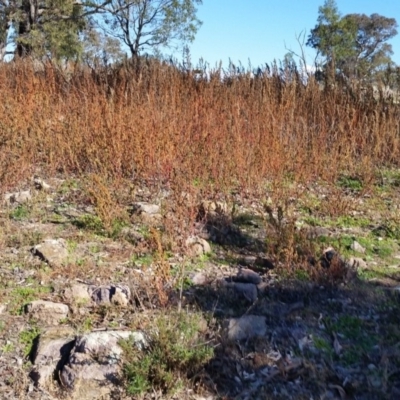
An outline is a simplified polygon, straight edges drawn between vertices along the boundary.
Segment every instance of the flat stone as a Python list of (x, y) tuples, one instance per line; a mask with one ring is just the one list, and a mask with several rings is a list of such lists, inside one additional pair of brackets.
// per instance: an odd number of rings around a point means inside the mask
[(57, 325), (59, 322), (67, 317), (69, 312), (69, 308), (66, 304), (40, 300), (37, 300), (30, 303), (25, 307), (25, 311), (29, 316), (30, 318), (34, 318), (48, 325)]
[(256, 337), (262, 337), (266, 335), (267, 329), (266, 322), (266, 318), (261, 316), (249, 315), (245, 315), (239, 318), (233, 318), (229, 320), (228, 334), (228, 338), (232, 340), (237, 340), (250, 339)]
[(67, 247), (67, 242), (63, 239), (48, 239), (43, 242), (33, 247), (32, 253), (42, 259), (52, 267), (57, 267), (65, 264), (68, 260), (69, 253)]

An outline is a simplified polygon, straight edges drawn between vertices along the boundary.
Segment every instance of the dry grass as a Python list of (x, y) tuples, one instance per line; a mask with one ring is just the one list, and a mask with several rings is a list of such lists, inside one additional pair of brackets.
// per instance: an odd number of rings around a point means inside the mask
[[(323, 90), (313, 80), (304, 86), (294, 73), (285, 83), (288, 74), (275, 69), (263, 71), (255, 77), (251, 73), (215, 70), (199, 75), (156, 62), (145, 62), (139, 72), (125, 67), (92, 71), (80, 67), (67, 77), (49, 64), (36, 73), (31, 63), (2, 64), (0, 71), (0, 184), (3, 191), (16, 186), (38, 169), (44, 174), (61, 174), (90, 175), (93, 186), (91, 194), (99, 211), (111, 222), (110, 208), (115, 201), (105, 187), (115, 187), (127, 181), (166, 184), (175, 190), (177, 206), (182, 192), (212, 195), (218, 192), (227, 193), (234, 188), (242, 192), (263, 192), (267, 181), (276, 187), (288, 179), (306, 183), (316, 180), (334, 182), (340, 173), (361, 176), (366, 182), (378, 166), (398, 163), (400, 147), (400, 106), (349, 92), (340, 87)], [(193, 217), (193, 210), (187, 207), (183, 213)]]

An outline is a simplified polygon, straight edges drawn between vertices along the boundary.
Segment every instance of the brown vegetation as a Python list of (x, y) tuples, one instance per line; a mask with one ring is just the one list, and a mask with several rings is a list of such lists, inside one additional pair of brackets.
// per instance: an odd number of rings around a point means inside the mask
[(185, 188), (198, 181), (204, 190), (215, 187), (253, 190), (262, 186), (266, 181), (279, 182), (289, 175), (297, 181), (307, 182), (316, 178), (331, 181), (341, 172), (367, 174), (376, 166), (399, 161), (399, 107), (373, 98), (355, 99), (354, 94), (339, 88), (322, 91), (314, 80), (303, 86), (298, 78), (287, 84), (278, 72), (264, 72), (255, 77), (248, 73), (229, 73), (222, 77), (222, 71), (211, 71), (208, 76), (183, 72), (177, 68), (150, 62), (138, 75), (126, 68), (92, 71), (78, 68), (68, 78), (48, 64), (41, 73), (28, 63), (11, 63), (0, 68), (1, 184), (3, 189), (12, 187), (39, 167), (51, 173), (58, 172), (81, 174), (94, 173), (116, 182), (122, 179), (155, 179)]

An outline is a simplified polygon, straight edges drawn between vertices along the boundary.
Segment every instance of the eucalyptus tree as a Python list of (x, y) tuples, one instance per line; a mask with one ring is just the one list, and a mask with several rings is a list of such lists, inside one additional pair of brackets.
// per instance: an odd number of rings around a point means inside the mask
[(342, 16), (339, 11), (335, 0), (325, 0), (323, 6), (319, 7), (319, 13), (316, 26), (311, 31), (308, 38), (307, 45), (314, 48), (322, 58), (324, 71), (334, 75), (338, 72), (349, 78), (369, 79), (382, 68), (391, 63), (392, 46), (387, 42), (397, 34), (397, 23), (395, 19), (382, 16), (376, 13), (369, 16), (362, 14), (350, 14)]
[(100, 8), (101, 22), (102, 27), (107, 34), (119, 39), (125, 47), (127, 47), (132, 58), (136, 58), (143, 52), (152, 51), (156, 51), (161, 48), (172, 47), (189, 42), (193, 40), (197, 31), (201, 25), (201, 21), (196, 17), (197, 9), (197, 5), (202, 4), (202, 0), (112, 0)]
[(19, 57), (32, 56), (40, 57), (47, 56), (58, 59), (66, 59), (79, 56), (82, 50), (82, 32), (86, 29), (89, 16), (97, 13), (111, 0), (105, 0), (96, 2), (76, 0), (0, 0), (0, 61), (9, 52)]

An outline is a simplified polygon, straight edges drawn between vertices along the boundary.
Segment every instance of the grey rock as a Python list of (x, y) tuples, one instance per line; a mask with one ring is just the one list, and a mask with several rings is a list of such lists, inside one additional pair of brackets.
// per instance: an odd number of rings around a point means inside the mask
[(198, 272), (200, 273), (194, 273), (196, 274), (192, 275), (190, 279), (193, 284), (196, 285), (203, 285), (207, 282), (207, 278), (205, 274)]
[(257, 257), (255, 256), (245, 256), (239, 260), (240, 264), (244, 265), (245, 266), (250, 266), (254, 265)]
[(257, 285), (262, 282), (262, 280), (259, 274), (249, 269), (245, 269), (243, 267), (238, 273), (234, 281), (246, 283), (251, 283)]
[(132, 339), (132, 345), (136, 345), (139, 349), (143, 349), (148, 346), (146, 340), (142, 332), (118, 331), (104, 331), (100, 332), (94, 332), (78, 337), (66, 363), (62, 368), (59, 375), (62, 385), (70, 390), (71, 399), (82, 400), (110, 398), (112, 390), (114, 385), (120, 383), (121, 362), (123, 355), (123, 351), (119, 345), (119, 341)]
[(36, 189), (41, 190), (47, 191), (51, 189), (50, 185), (45, 182), (45, 181), (40, 178), (36, 176), (35, 176), (33, 180), (34, 184)]
[(363, 270), (368, 268), (367, 264), (362, 258), (352, 257), (351, 257), (348, 262), (348, 266), (352, 268), (359, 269)]
[(145, 214), (152, 215), (159, 214), (160, 212), (160, 206), (155, 204), (152, 204), (144, 202), (137, 202), (133, 205), (134, 207), (134, 209), (140, 212)]
[(253, 303), (257, 300), (258, 294), (256, 285), (249, 283), (243, 283), (237, 282), (232, 284), (235, 291), (236, 292), (241, 295), (245, 297), (249, 302)]
[(31, 200), (32, 196), (30, 190), (26, 190), (28, 191), (22, 191), (11, 193), (6, 193), (4, 197), (4, 202), (7, 204), (11, 204), (15, 203), (22, 204), (27, 202)]
[(123, 307), (127, 307), (129, 305), (130, 297), (131, 297), (130, 290), (129, 288), (125, 286), (123, 287), (119, 286), (115, 286), (115, 292), (112, 294), (111, 299), (111, 304)]
[(30, 373), (30, 377), (41, 390), (49, 390), (56, 389), (57, 383), (56, 378), (58, 378), (64, 388), (68, 389), (68, 398), (72, 400), (82, 400), (112, 398), (114, 385), (120, 382), (123, 351), (119, 344), (119, 340), (132, 340), (132, 345), (142, 350), (148, 346), (145, 336), (141, 332), (121, 331), (109, 331), (93, 332), (77, 337), (73, 329), (66, 326), (49, 328), (38, 337), (36, 347), (32, 358), (34, 365)]
[(38, 245), (34, 246), (32, 250), (32, 254), (36, 255), (53, 267), (58, 267), (67, 262), (69, 254), (66, 241), (63, 239), (48, 239)]
[(266, 318), (261, 316), (249, 315), (245, 315), (239, 318), (233, 318), (229, 320), (228, 333), (228, 338), (232, 340), (239, 340), (248, 339), (256, 337), (261, 337), (266, 335), (267, 329), (266, 322)]
[(57, 325), (59, 322), (67, 317), (69, 312), (69, 307), (65, 304), (60, 303), (56, 303), (49, 301), (37, 300), (30, 303), (25, 307), (25, 311), (29, 316), (30, 318), (34, 318), (48, 325)]
[(53, 327), (49, 328), (44, 332), (39, 335), (36, 348), (32, 358), (34, 366), (30, 373), (30, 376), (38, 387), (48, 389), (54, 386), (54, 379), (55, 373), (62, 360), (67, 358), (75, 343), (75, 333), (72, 327), (65, 326), (61, 326), (59, 327)]
[(64, 296), (67, 300), (72, 301), (79, 304), (86, 304), (91, 302), (90, 288), (88, 285), (82, 284), (75, 284), (70, 287), (65, 289), (64, 292)]
[(366, 250), (362, 245), (361, 247), (361, 244), (356, 241), (353, 241), (352, 245), (351, 243), (351, 248), (352, 250), (357, 252), (360, 253), (364, 254)]
[(122, 306), (126, 307), (129, 303), (131, 297), (131, 293), (129, 287), (125, 285), (103, 285), (105, 286), (100, 286), (96, 288), (92, 291), (91, 296), (92, 300), (99, 304), (113, 304)]
[(192, 256), (198, 256), (211, 253), (211, 248), (209, 244), (206, 240), (196, 236), (192, 236), (187, 239), (185, 243), (189, 253)]

